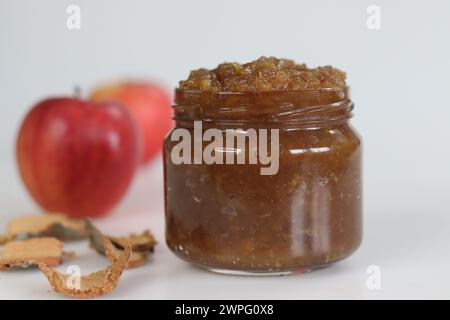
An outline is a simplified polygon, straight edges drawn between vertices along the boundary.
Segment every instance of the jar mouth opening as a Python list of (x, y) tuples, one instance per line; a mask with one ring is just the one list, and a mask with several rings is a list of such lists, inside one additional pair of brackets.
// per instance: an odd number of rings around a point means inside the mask
[(344, 92), (346, 93), (350, 91), (350, 86), (346, 86), (344, 87), (340, 87), (332, 88), (334, 87), (326, 88), (309, 89), (293, 90), (254, 90), (250, 91), (250, 90), (245, 91), (241, 90), (233, 91), (217, 91), (211, 90), (189, 89), (175, 88), (175, 94), (203, 95), (232, 96), (244, 96), (277, 95), (307, 94), (333, 93), (334, 92)]
[(322, 123), (333, 122), (337, 119), (346, 120), (350, 118), (353, 105), (349, 97), (349, 86), (341, 88), (325, 88), (288, 91), (290, 90), (266, 91), (215, 91), (180, 89), (175, 89), (174, 120), (179, 121), (199, 120), (208, 121), (258, 123), (286, 123), (291, 122), (300, 123), (307, 123), (318, 122)]
[(175, 89), (175, 105), (173, 106), (176, 110), (180, 106), (188, 107), (189, 106), (197, 106), (201, 105), (210, 109), (210, 110), (222, 107), (228, 107), (233, 108), (246, 107), (251, 110), (254, 107), (258, 108), (266, 106), (274, 107), (289, 104), (299, 107), (318, 106), (339, 102), (345, 100), (350, 100), (350, 87), (346, 86), (341, 88), (322, 88), (316, 89), (294, 90), (253, 91), (217, 91), (190, 89)]

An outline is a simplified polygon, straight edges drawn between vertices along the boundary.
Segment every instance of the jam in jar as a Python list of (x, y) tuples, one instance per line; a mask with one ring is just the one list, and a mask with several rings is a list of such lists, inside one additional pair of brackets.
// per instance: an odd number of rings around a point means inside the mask
[[(188, 80), (181, 82), (175, 93), (174, 117), (176, 125), (164, 142), (164, 160), (166, 239), (169, 248), (181, 259), (213, 271), (235, 274), (285, 274), (302, 272), (329, 265), (347, 257), (355, 251), (361, 242), (362, 220), (361, 140), (349, 123), (353, 107), (345, 81), (345, 73), (332, 67), (310, 69), (289, 60), (261, 58), (248, 64), (226, 63), (213, 70), (200, 69), (192, 72)], [(213, 161), (205, 158), (206, 150), (213, 156)], [(267, 143), (266, 148), (261, 150), (261, 141)], [(214, 134), (204, 134), (214, 128)], [(246, 143), (238, 146), (237, 141)], [(267, 161), (269, 153), (271, 162)], [(249, 132), (256, 134), (250, 137)]]

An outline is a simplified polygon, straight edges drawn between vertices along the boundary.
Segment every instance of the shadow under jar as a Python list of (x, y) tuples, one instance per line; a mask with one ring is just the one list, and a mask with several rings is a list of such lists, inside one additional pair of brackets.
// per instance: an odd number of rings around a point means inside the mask
[[(176, 126), (167, 137), (164, 145), (166, 240), (169, 247), (178, 257), (193, 264), (217, 272), (236, 274), (254, 274), (259, 275), (299, 273), (328, 265), (347, 257), (355, 251), (361, 242), (362, 224), (361, 140), (349, 123), (353, 106), (348, 94), (348, 88), (295, 91), (239, 92), (210, 92), (177, 89), (174, 107)], [(270, 129), (278, 129), (279, 157), (278, 171), (271, 175), (262, 175), (260, 169), (269, 165), (249, 163), (250, 154), (255, 151), (248, 142), (245, 148), (228, 147), (216, 148), (215, 152), (227, 154), (245, 152), (245, 164), (233, 164), (194, 164), (194, 138), (194, 121), (202, 121), (202, 132), (210, 128), (219, 129), (225, 135), (226, 130), (234, 130), (234, 135), (245, 134), (254, 128), (258, 138), (262, 138), (259, 129), (267, 129), (269, 153), (272, 145)], [(174, 147), (180, 143), (172, 136), (178, 128), (190, 134), (192, 164), (175, 164), (172, 159)], [(202, 141), (203, 148), (211, 142)]]

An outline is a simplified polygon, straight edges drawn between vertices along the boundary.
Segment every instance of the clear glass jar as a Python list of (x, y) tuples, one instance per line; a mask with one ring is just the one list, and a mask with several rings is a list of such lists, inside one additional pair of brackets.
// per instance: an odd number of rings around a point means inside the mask
[[(210, 92), (183, 90), (177, 89), (174, 107), (176, 126), (166, 138), (164, 148), (166, 239), (168, 247), (181, 259), (213, 271), (236, 274), (281, 274), (298, 273), (325, 266), (345, 258), (355, 251), (361, 242), (362, 224), (361, 140), (349, 123), (353, 106), (346, 89), (324, 89), (289, 92), (284, 91), (260, 92)], [(235, 135), (244, 134), (253, 128), (261, 139), (260, 129), (278, 129), (279, 160), (277, 173), (269, 175), (261, 174), (262, 163), (251, 164), (248, 160), (253, 151), (249, 142), (245, 148), (245, 164), (174, 163), (172, 153), (179, 141), (175, 141), (173, 133), (180, 129), (191, 135), (190, 143), (195, 144), (194, 121), (202, 121), (202, 134), (209, 128), (218, 128), (222, 133), (232, 129)], [(239, 154), (243, 149), (227, 147), (214, 151)], [(267, 134), (269, 143), (276, 143), (271, 135)], [(209, 142), (201, 141), (203, 150)], [(196, 157), (192, 149), (190, 156)]]

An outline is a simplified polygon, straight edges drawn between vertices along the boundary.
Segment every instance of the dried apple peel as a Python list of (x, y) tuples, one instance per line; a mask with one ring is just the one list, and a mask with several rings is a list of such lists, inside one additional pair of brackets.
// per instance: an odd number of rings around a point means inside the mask
[(131, 245), (126, 246), (124, 250), (120, 252), (116, 251), (110, 240), (103, 236), (102, 240), (105, 253), (112, 262), (110, 266), (105, 269), (80, 277), (79, 288), (68, 286), (69, 283), (73, 283), (69, 279), (74, 275), (66, 275), (50, 267), (44, 263), (40, 263), (39, 267), (46, 276), (54, 290), (59, 293), (68, 296), (78, 298), (91, 298), (111, 293), (117, 286), (121, 276), (128, 265), (132, 252)]
[(132, 249), (131, 257), (129, 262), (128, 269), (135, 268), (144, 265), (148, 259), (149, 253), (153, 251), (156, 241), (149, 231), (148, 229), (141, 234), (132, 234), (128, 237), (119, 237), (103, 236), (98, 229), (94, 226), (90, 220), (85, 220), (85, 227), (89, 237), (91, 247), (99, 253), (103, 255), (107, 255), (111, 261), (111, 257), (105, 252), (104, 241), (102, 241), (102, 237), (108, 238), (114, 248), (109, 248), (110, 255), (114, 254), (119, 254), (127, 245), (131, 245)]
[(81, 222), (72, 220), (61, 214), (45, 214), (43, 215), (27, 215), (16, 218), (9, 222), (7, 229), (7, 233), (4, 237), (6, 241), (16, 239), (27, 239), (37, 237), (54, 237), (60, 240), (77, 240), (86, 238), (86, 232), (84, 228), (84, 224)]
[(126, 237), (122, 237), (108, 236), (108, 238), (112, 241), (115, 246), (119, 248), (123, 248), (129, 243), (131, 244), (133, 252), (152, 252), (154, 249), (154, 247), (157, 243), (155, 239), (148, 229), (143, 232), (144, 233), (138, 234), (133, 233)]
[(62, 263), (63, 247), (63, 243), (55, 238), (50, 238), (41, 238), (25, 240), (17, 240), (8, 242), (3, 248), (3, 250), (0, 254), (0, 270), (15, 267), (21, 267), (25, 268), (40, 263), (44, 263), (48, 265), (55, 266)]

